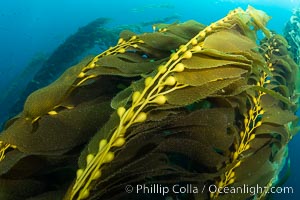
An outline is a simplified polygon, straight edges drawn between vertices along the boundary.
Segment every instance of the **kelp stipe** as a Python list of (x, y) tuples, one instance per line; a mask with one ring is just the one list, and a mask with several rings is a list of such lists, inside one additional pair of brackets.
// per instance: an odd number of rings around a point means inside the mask
[(7, 144), (2, 141), (0, 141), (0, 163), (5, 157), (5, 152), (10, 148), (16, 148), (16, 146), (9, 144)]

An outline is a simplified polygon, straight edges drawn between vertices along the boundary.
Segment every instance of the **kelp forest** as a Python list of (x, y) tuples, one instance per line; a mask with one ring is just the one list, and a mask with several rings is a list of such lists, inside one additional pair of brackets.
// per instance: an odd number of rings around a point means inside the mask
[[(287, 164), (288, 144), (299, 130), (296, 113), (299, 101), (299, 11), (295, 11), (286, 26), (284, 36), (268, 29), (267, 22), (273, 19), (264, 12), (250, 6), (245, 10), (238, 8), (229, 12), (226, 16), (208, 25), (192, 20), (167, 24), (156, 24), (151, 32), (141, 32), (138, 28), (109, 31), (100, 27), (110, 19), (100, 18), (81, 28), (54, 51), (48, 59), (44, 59), (29, 83), (25, 85), (16, 102), (12, 102), (10, 110), (0, 136), (0, 199), (7, 200), (103, 200), (131, 199), (182, 200), (234, 199), (238, 200), (269, 199), (268, 190), (280, 182), (279, 174)], [(157, 192), (141, 193), (133, 188), (132, 192), (126, 192), (126, 187), (139, 185), (169, 187), (175, 184), (181, 187), (191, 187), (191, 191), (183, 193), (169, 192), (163, 195)], [(257, 194), (243, 193), (224, 193), (223, 187), (235, 188), (245, 186), (261, 186), (265, 189)], [(103, 48), (100, 54), (91, 56), (83, 53), (94, 47), (96, 40)], [(78, 41), (78, 36), (86, 43), (80, 43), (77, 50), (69, 51)], [(209, 190), (209, 185), (214, 185), (219, 190), (213, 191)], [(101, 41), (103, 33), (108, 37)]]

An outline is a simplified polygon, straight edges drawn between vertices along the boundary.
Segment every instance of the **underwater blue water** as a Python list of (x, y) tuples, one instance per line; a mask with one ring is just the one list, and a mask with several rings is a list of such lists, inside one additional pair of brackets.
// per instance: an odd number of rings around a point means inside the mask
[[(49, 56), (53, 50), (80, 27), (99, 17), (112, 18), (108, 26), (112, 27), (121, 25), (138, 24), (147, 21), (159, 20), (165, 17), (172, 16), (182, 22), (191, 19), (193, 19), (205, 24), (209, 24), (221, 18), (227, 14), (229, 10), (239, 7), (245, 9), (249, 3), (256, 8), (261, 9), (268, 13), (272, 18), (268, 25), (269, 28), (282, 34), (285, 23), (289, 20), (293, 8), (299, 6), (299, 0), (259, 0), (240, 1), (230, 0), (175, 0), (171, 1), (159, 0), (155, 1), (151, 0), (112, 0), (108, 1), (100, 0), (0, 0), (0, 96), (4, 94), (6, 90), (19, 76), (22, 71), (33, 58), (40, 55)], [(298, 180), (300, 179), (300, 159), (298, 159), (300, 155), (300, 136), (298, 135), (290, 142), (291, 176), (285, 185), (294, 187), (294, 194), (278, 195), (273, 199), (300, 199), (300, 185)], [(5, 105), (0, 105), (0, 117), (4, 113)], [(146, 31), (152, 31), (151, 26), (145, 28)]]

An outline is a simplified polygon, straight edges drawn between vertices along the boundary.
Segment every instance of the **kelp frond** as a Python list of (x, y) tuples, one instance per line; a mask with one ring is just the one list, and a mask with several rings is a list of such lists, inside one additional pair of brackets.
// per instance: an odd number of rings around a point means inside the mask
[[(234, 184), (239, 177), (235, 172), (247, 158), (255, 152), (249, 151), (254, 143), (255, 138), (263, 134), (268, 134), (270, 138), (276, 137), (276, 127), (280, 121), (285, 121), (285, 118), (290, 118), (286, 121), (292, 122), (295, 117), (289, 114), (289, 111), (285, 110), (285, 108), (293, 105), (294, 88), (286, 88), (286, 92), (281, 92), (277, 90), (278, 86), (283, 87), (288, 87), (294, 85), (295, 81), (290, 72), (297, 73), (298, 70), (294, 63), (290, 61), (290, 58), (285, 56), (287, 53), (286, 49), (287, 47), (285, 40), (277, 35), (272, 34), (262, 42), (261, 47), (262, 54), (266, 62), (265, 65), (269, 70), (272, 73), (269, 75), (264, 71), (259, 72), (260, 76), (253, 92), (248, 93), (249, 109), (244, 114), (243, 128), (238, 137), (236, 137), (232, 151), (230, 154), (230, 158), (226, 165), (224, 173), (218, 179), (215, 184), (221, 189), (230, 185)], [(276, 112), (272, 107), (272, 105), (267, 105), (266, 101), (270, 104), (270, 100), (266, 100), (270, 97), (263, 98), (267, 96), (270, 95), (274, 98), (272, 103), (281, 107), (286, 114), (282, 115), (278, 114), (278, 122), (269, 119), (273, 115), (277, 114), (269, 112)], [(265, 190), (261, 194), (257, 194), (257, 199), (262, 199), (268, 194), (268, 190), (272, 187), (281, 169), (276, 167), (275, 166), (276, 175), (267, 182), (264, 186)], [(287, 126), (286, 125), (284, 133), (280, 133), (283, 138), (282, 143), (278, 151), (285, 151), (286, 145), (291, 138), (291, 127)], [(219, 195), (219, 191), (210, 194), (211, 199), (217, 199)], [(282, 77), (283, 82), (276, 78), (279, 76)], [(278, 164), (282, 164), (282, 160), (277, 160)], [(264, 129), (267, 125), (269, 130)], [(270, 92), (272, 91), (277, 91), (277, 93)], [(282, 102), (286, 105), (280, 105)], [(281, 72), (285, 70), (285, 74)], [(278, 99), (281, 103), (277, 103)], [(279, 113), (283, 111), (276, 111)], [(264, 133), (261, 131), (268, 131)], [(270, 123), (268, 125), (264, 123)], [(285, 158), (288, 155), (284, 155)]]
[[(244, 113), (244, 118), (243, 125), (244, 129), (240, 132), (234, 143), (234, 148), (230, 155), (230, 159), (226, 167), (226, 171), (220, 176), (220, 180), (216, 182), (216, 186), (221, 189), (230, 185), (234, 183), (236, 179), (236, 175), (235, 170), (240, 166), (244, 159), (248, 158), (244, 153), (251, 148), (251, 141), (255, 139), (256, 135), (255, 133), (256, 129), (262, 125), (262, 121), (264, 113), (265, 112), (261, 104), (261, 99), (266, 93), (260, 90), (253, 93), (253, 95), (249, 94), (248, 98), (250, 102), (250, 107), (247, 113)], [(265, 72), (261, 72), (261, 76), (258, 81), (256, 85), (262, 87), (266, 87), (266, 85), (270, 83), (270, 79)], [(211, 199), (216, 199), (219, 195), (219, 190), (214, 193), (210, 193)]]
[[(125, 135), (128, 128), (130, 128), (133, 124), (145, 122), (148, 114), (145, 112), (145, 108), (150, 104), (163, 105), (170, 100), (168, 94), (180, 89), (181, 89), (191, 86), (188, 84), (183, 84), (178, 82), (174, 74), (179, 74), (185, 70), (186, 66), (180, 61), (192, 58), (194, 53), (200, 53), (204, 48), (208, 48), (208, 43), (203, 43), (204, 39), (211, 33), (220, 28), (223, 27), (224, 23), (233, 23), (235, 18), (241, 18), (241, 15), (249, 15), (240, 8), (229, 13), (229, 15), (205, 28), (189, 41), (185, 45), (181, 45), (177, 51), (171, 55), (168, 61), (164, 64), (158, 67), (156, 75), (153, 77), (150, 76), (145, 79), (144, 84), (144, 88), (140, 91), (134, 91), (132, 95), (132, 103), (129, 108), (121, 107), (117, 108), (117, 112), (120, 119), (117, 127), (109, 139), (101, 139), (99, 142), (99, 148), (97, 153), (89, 153), (86, 157), (86, 164), (85, 168), (77, 170), (77, 178), (70, 195), (70, 199), (84, 199), (88, 197), (90, 193), (90, 189), (92, 181), (101, 178), (101, 168), (103, 164), (111, 162), (114, 158), (114, 153), (110, 150), (114, 147), (120, 147), (124, 145), (126, 141)], [(238, 144), (235, 144), (238, 146), (237, 151), (233, 155), (232, 161), (235, 162), (239, 156), (241, 154), (249, 148), (249, 143), (254, 137), (253, 130), (262, 124), (257, 117), (262, 115), (263, 111), (260, 105), (260, 99), (264, 92), (259, 92), (258, 96), (253, 98), (254, 107), (249, 112), (249, 120), (245, 118), (245, 127), (247, 127), (245, 132), (241, 132), (242, 141)], [(266, 72), (258, 84), (263, 86), (266, 82)], [(255, 19), (254, 23), (260, 22), (259, 27), (265, 24), (266, 20)], [(222, 181), (223, 185), (229, 184), (233, 181), (231, 180)], [(232, 168), (227, 176), (232, 177)], [(255, 12), (252, 9), (251, 13)]]

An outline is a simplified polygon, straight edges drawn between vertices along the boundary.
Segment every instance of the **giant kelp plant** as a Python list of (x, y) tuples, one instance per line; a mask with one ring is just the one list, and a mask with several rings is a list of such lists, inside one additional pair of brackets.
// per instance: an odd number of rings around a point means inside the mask
[[(290, 56), (287, 43), (283, 37), (269, 31), (265, 26), (270, 17), (263, 12), (249, 6), (246, 11), (239, 8), (230, 12), (227, 16), (207, 26), (193, 21), (165, 26), (156, 32), (137, 35), (129, 31), (123, 31), (117, 45), (108, 49), (95, 57), (88, 57), (78, 64), (65, 71), (63, 75), (50, 85), (34, 92), (27, 98), (22, 113), (8, 121), (0, 138), (0, 199), (28, 199), (32, 200), (57, 199), (73, 200), (88, 199), (218, 199), (265, 199), (269, 188), (275, 185), (287, 155), (287, 145), (295, 133), (297, 93), (296, 82), (298, 67)], [(155, 184), (161, 187), (171, 187), (175, 185), (194, 188), (189, 192), (177, 193), (171, 191), (163, 195), (159, 192), (137, 192), (136, 185), (144, 185), (150, 187)], [(249, 186), (261, 186), (265, 190), (258, 193), (224, 193), (222, 188), (229, 187), (236, 188), (245, 184)], [(256, 34), (261, 29), (265, 35), (258, 45)], [(208, 189), (212, 184), (221, 189), (214, 192)], [(128, 185), (134, 186), (131, 193), (124, 192)]]

